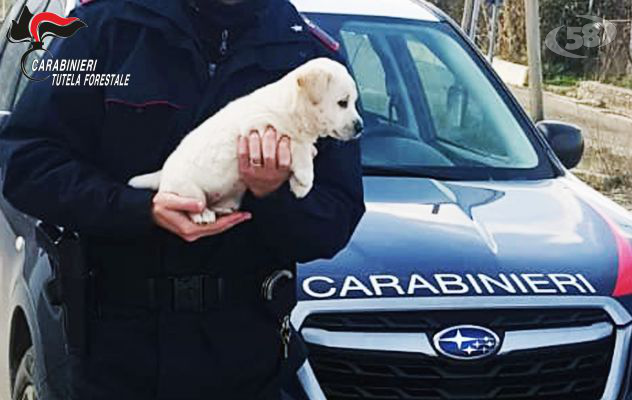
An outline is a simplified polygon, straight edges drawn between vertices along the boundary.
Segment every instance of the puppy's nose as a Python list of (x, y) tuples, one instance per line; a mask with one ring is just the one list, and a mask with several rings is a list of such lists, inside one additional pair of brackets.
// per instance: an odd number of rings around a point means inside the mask
[(359, 135), (364, 129), (364, 125), (362, 120), (360, 119), (359, 119), (354, 122), (354, 129), (356, 134)]

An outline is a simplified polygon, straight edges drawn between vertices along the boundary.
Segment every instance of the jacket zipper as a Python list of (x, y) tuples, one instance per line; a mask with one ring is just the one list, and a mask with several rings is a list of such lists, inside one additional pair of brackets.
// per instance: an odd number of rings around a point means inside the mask
[(208, 67), (209, 77), (214, 78), (217, 72), (218, 65), (221, 61), (221, 58), (225, 57), (228, 51), (229, 29), (224, 29), (221, 34), (221, 41), (219, 47), (220, 60), (216, 63), (209, 62)]
[(229, 31), (228, 29), (224, 29), (222, 32), (221, 37), (221, 41), (219, 49), (220, 55), (222, 58), (226, 55), (228, 51), (228, 47)]

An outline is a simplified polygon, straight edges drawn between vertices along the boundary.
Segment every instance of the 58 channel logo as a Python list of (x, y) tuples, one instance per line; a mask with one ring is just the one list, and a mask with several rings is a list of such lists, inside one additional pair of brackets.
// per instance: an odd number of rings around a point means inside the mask
[[(545, 44), (548, 49), (561, 56), (571, 58), (586, 58), (589, 56), (573, 53), (583, 47), (588, 48), (595, 48), (607, 46), (615, 40), (617, 33), (617, 28), (615, 24), (603, 18), (589, 15), (580, 15), (576, 17), (590, 21), (582, 26), (560, 26), (549, 32), (545, 40)], [(560, 43), (559, 39), (564, 36), (559, 33), (566, 27), (566, 37), (564, 41), (564, 48)]]

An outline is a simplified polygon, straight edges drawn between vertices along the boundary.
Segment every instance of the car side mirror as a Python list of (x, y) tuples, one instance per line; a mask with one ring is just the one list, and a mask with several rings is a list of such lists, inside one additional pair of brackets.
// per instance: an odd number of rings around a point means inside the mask
[(584, 152), (585, 145), (581, 129), (577, 126), (556, 121), (541, 121), (535, 125), (544, 136), (559, 159), (566, 168), (571, 169), (577, 166), (581, 160)]

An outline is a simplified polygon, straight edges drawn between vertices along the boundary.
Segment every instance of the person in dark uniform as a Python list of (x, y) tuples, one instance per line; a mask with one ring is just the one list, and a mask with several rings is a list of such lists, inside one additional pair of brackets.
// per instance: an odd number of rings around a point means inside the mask
[(87, 350), (74, 358), (68, 379), (54, 379), (64, 374), (55, 370), (40, 389), (43, 399), (136, 399), (280, 399), (281, 370), (295, 371), (305, 357), (295, 339), (288, 345), (287, 315), (295, 302), (292, 280), (297, 263), (332, 257), (347, 244), (364, 211), (358, 142), (340, 143), (330, 139), (319, 141), (313, 190), (305, 199), (297, 200), (288, 189), (289, 140), (273, 131), (254, 132), (239, 145), (241, 177), (249, 189), (241, 211), (206, 227), (192, 224), (185, 213), (202, 211), (204, 204), (171, 194), (159, 194), (126, 186), (129, 177), (160, 169), (181, 138), (229, 102), (279, 78), (312, 58), (339, 56), (313, 35), (293, 6), (285, 0), (93, 0), (72, 11), (88, 25), (70, 38), (55, 41), (49, 49), (56, 59), (97, 59), (97, 73), (130, 74), (129, 86), (52, 86), (49, 81), (29, 84), (1, 138), (5, 197), (17, 208), (40, 219), (79, 232), (91, 282)]

